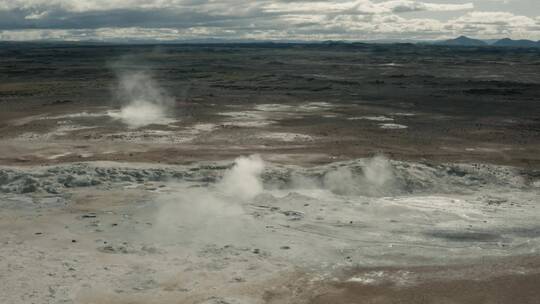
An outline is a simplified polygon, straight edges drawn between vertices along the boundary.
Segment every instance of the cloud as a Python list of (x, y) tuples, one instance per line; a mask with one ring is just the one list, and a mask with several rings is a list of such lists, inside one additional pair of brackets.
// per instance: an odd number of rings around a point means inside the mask
[(471, 12), (456, 19), (447, 26), (454, 32), (469, 32), (484, 37), (491, 37), (493, 38), (507, 36), (511, 36), (515, 38), (531, 38), (531, 34), (540, 31), (540, 23), (538, 19), (535, 19), (524, 16), (515, 15), (505, 12)]
[(30, 20), (41, 19), (47, 16), (49, 12), (47, 11), (44, 11), (37, 13), (38, 12), (30, 14), (24, 17), (26, 20)]
[[(179, 40), (203, 38), (249, 39), (302, 39), (313, 40), (340, 39), (355, 40), (384, 38), (431, 39), (465, 34), (477, 37), (492, 37), (496, 35), (525, 38), (540, 39), (540, 19), (536, 16), (525, 16), (507, 11), (479, 10), (477, 6), (486, 4), (503, 6), (502, 2), (483, 0), (425, 0), (335, 0), (323, 1), (301, 0), (255, 0), (251, 1), (229, 0), (20, 0), (0, 0), (0, 39), (7, 40), (47, 39), (62, 40), (83, 40), (90, 39), (107, 41), (114, 40)], [(525, 0), (514, 0), (516, 4)]]
[(386, 6), (390, 8), (391, 12), (398, 13), (404, 12), (425, 11), (439, 12), (444, 11), (452, 11), (469, 10), (474, 9), (474, 3), (452, 4), (447, 4), (427, 3), (415, 1), (403, 1), (393, 1), (387, 2)]
[(450, 11), (474, 9), (473, 3), (457, 4), (446, 4), (426, 3), (418, 1), (406, 0), (395, 0), (378, 3), (375, 3), (369, 0), (356, 0), (354, 1), (341, 2), (323, 1), (287, 2), (273, 2), (263, 6), (263, 9), (268, 12), (286, 14), (296, 14), (300, 13), (313, 14), (339, 14), (346, 15), (369, 14), (400, 13), (418, 11)]

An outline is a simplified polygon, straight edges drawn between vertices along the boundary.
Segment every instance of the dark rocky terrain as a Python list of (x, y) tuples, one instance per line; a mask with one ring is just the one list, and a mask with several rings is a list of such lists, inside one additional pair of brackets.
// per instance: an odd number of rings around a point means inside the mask
[[(321, 113), (291, 118), (281, 118), (271, 126), (275, 131), (301, 133), (317, 137), (316, 141), (305, 143), (306, 149), (286, 148), (291, 153), (326, 153), (342, 158), (353, 158), (385, 153), (395, 158), (485, 162), (526, 166), (538, 166), (540, 121), (538, 107), (540, 88), (540, 51), (532, 49), (509, 50), (501, 48), (483, 48), (401, 45), (291, 45), (269, 44), (250, 45), (138, 46), (90, 46), (43, 44), (4, 44), (0, 50), (0, 90), (1, 116), (0, 135), (4, 143), (24, 132), (45, 132), (56, 120), (37, 120), (13, 124), (14, 119), (43, 114), (52, 116), (64, 113), (91, 111), (120, 107), (115, 96), (115, 81), (119, 71), (151, 70), (156, 80), (176, 101), (170, 112), (184, 126), (216, 119), (216, 114), (238, 107), (247, 110), (259, 104), (283, 104), (293, 107), (312, 102), (324, 102), (333, 105)], [(133, 150), (131, 158), (113, 155), (97, 155), (90, 159), (110, 159), (114, 157), (130, 160), (144, 160), (150, 157), (169, 162), (190, 160), (189, 151), (177, 145), (173, 155), (162, 148), (151, 156)], [(395, 123), (407, 126), (405, 130), (386, 130), (371, 121), (353, 118), (380, 115), (392, 118)], [(25, 158), (32, 159), (22, 148), (14, 156), (9, 144), (3, 144), (1, 162), (8, 163)], [(280, 145), (262, 146), (260, 140), (248, 140), (242, 135), (247, 150), (261, 153), (274, 151)], [(219, 142), (206, 142), (203, 137), (196, 145), (203, 147), (197, 157), (204, 157), (207, 148), (210, 154), (227, 154), (227, 149), (213, 149)], [(93, 130), (75, 132), (73, 138), (68, 135), (63, 139), (101, 138)], [(231, 127), (218, 130), (225, 135), (245, 132)], [(119, 129), (109, 121), (101, 120), (102, 128)], [(55, 140), (49, 137), (47, 144)]]

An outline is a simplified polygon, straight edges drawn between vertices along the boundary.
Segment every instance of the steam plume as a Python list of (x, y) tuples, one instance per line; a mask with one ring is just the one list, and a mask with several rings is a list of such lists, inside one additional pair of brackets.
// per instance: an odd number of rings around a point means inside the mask
[(240, 157), (236, 159), (234, 167), (226, 173), (223, 179), (219, 185), (220, 189), (228, 196), (236, 197), (244, 200), (252, 198), (263, 191), (263, 185), (259, 178), (260, 175), (264, 169), (264, 163), (259, 155), (252, 155), (248, 157)]
[(137, 128), (152, 124), (166, 124), (172, 121), (167, 118), (167, 112), (172, 106), (174, 101), (154, 80), (148, 73), (142, 72), (126, 73), (120, 75), (116, 95), (123, 105), (120, 111), (111, 111), (107, 114), (113, 118), (118, 119), (132, 128)]

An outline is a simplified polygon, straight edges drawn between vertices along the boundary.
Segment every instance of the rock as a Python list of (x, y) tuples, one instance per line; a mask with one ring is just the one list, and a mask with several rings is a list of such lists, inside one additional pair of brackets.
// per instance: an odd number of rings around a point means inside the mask
[(44, 188), (45, 191), (51, 194), (59, 194), (60, 192), (59, 190), (53, 187), (48, 187)]
[(234, 304), (234, 302), (229, 302), (229, 301), (219, 297), (212, 297), (210, 298), (204, 302), (201, 303), (203, 304)]
[(3, 185), (9, 183), (10, 179), (10, 177), (8, 173), (4, 171), (0, 171), (0, 185)]
[(133, 253), (134, 251), (129, 249), (127, 246), (128, 245), (108, 245), (104, 246), (97, 248), (97, 250), (104, 253), (115, 254), (124, 254)]
[(37, 190), (37, 186), (34, 184), (26, 184), (20, 189), (19, 193), (23, 194), (28, 193), (36, 192)]
[(296, 221), (301, 220), (304, 216), (304, 214), (300, 212), (296, 211), (282, 211), (281, 213), (288, 217), (288, 220), (292, 221)]
[(68, 175), (67, 177), (59, 181), (66, 187), (86, 187), (93, 186), (101, 184), (101, 181), (94, 179), (89, 176), (83, 175), (85, 176), (78, 176)]
[(7, 193), (16, 193), (21, 194), (34, 192), (38, 190), (39, 185), (38, 181), (31, 177), (25, 175), (24, 173), (20, 175), (15, 175), (7, 177), (7, 179), (4, 175), (4, 186), (0, 187), (0, 191)]

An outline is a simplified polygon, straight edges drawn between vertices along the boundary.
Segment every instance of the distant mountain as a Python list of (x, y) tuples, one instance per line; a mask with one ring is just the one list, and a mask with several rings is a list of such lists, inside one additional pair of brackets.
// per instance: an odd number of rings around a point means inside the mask
[(481, 39), (485, 42), (490, 45), (492, 45), (498, 41), (500, 40), (500, 38), (498, 39)]
[(482, 40), (474, 39), (464, 36), (460, 36), (460, 37), (453, 39), (442, 41), (437, 44), (439, 44), (443, 45), (458, 46), (488, 46), (488, 44)]
[(523, 39), (524, 40), (514, 40), (507, 38), (499, 40), (492, 44), (493, 46), (504, 47), (540, 47), (540, 41), (536, 42), (531, 40), (527, 40)]

